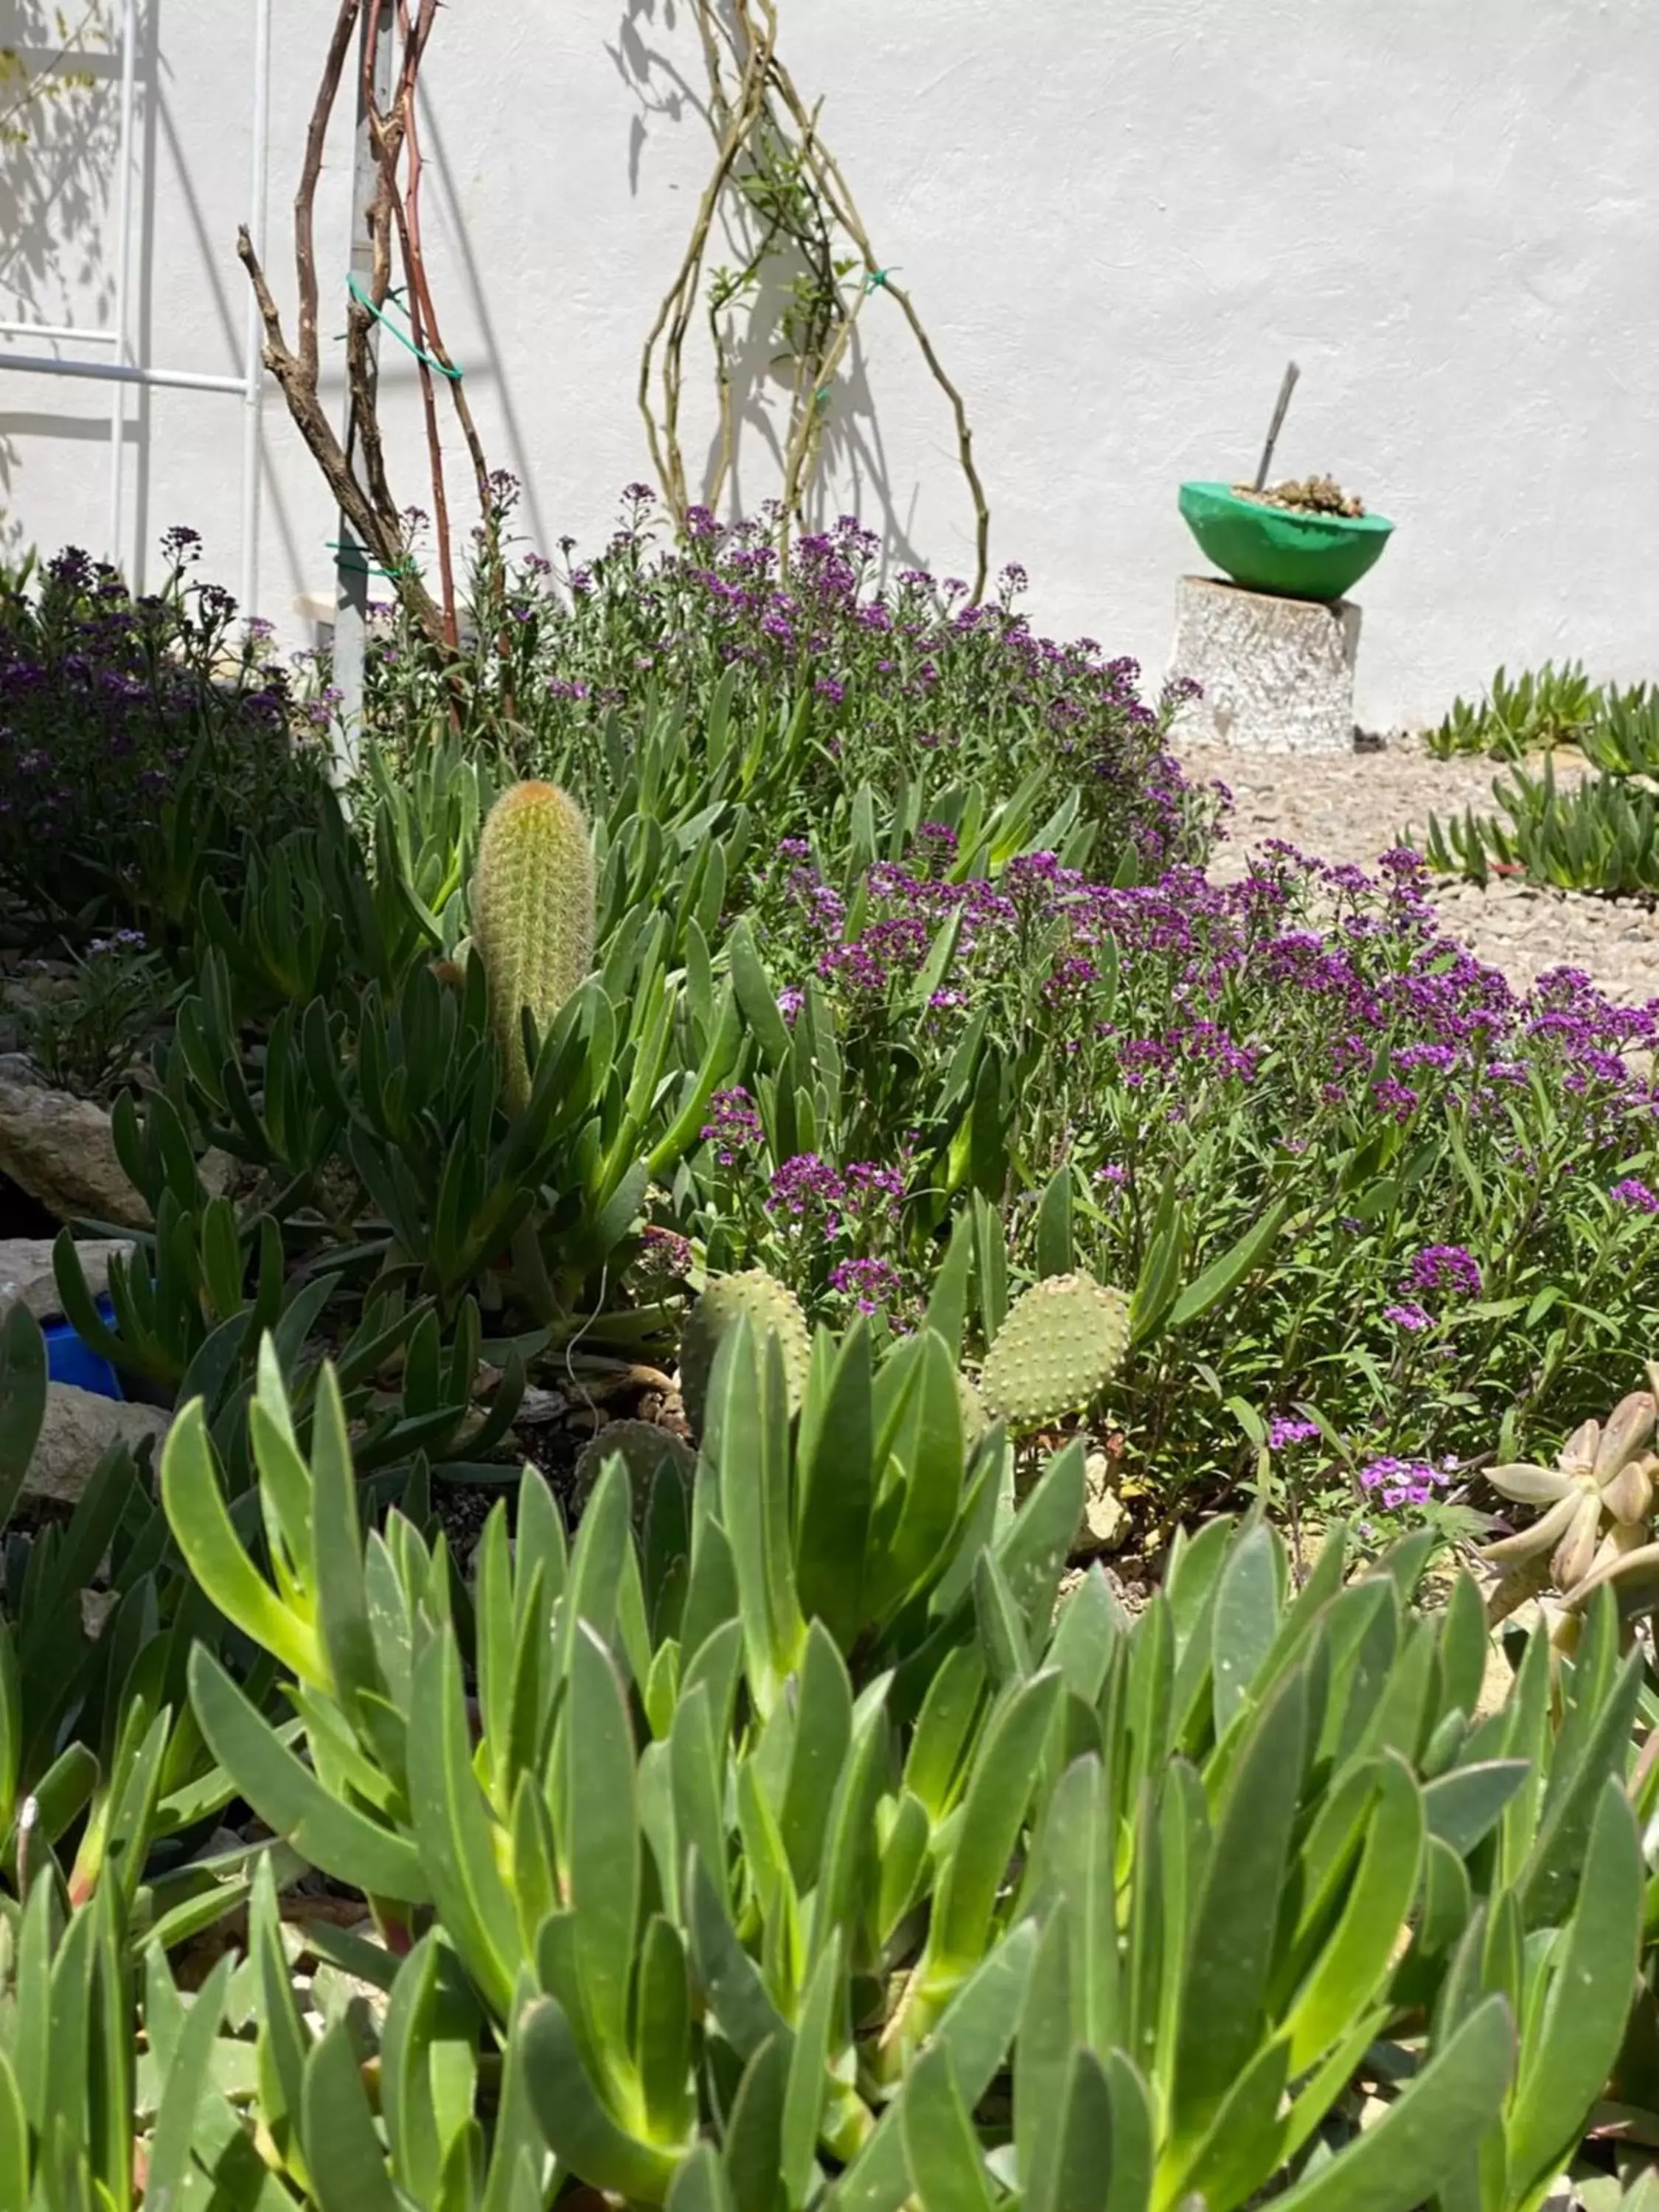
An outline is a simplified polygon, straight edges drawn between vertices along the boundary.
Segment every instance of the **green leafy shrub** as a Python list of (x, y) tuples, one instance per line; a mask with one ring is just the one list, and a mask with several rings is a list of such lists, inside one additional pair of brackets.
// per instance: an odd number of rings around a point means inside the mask
[[(817, 1340), (801, 1414), (789, 1417), (780, 1348), (738, 1323), (720, 1342), (696, 1485), (660, 1467), (636, 1521), (623, 1455), (611, 1454), (573, 1545), (538, 1474), (494, 1511), (466, 1589), (418, 1502), (366, 1524), (340, 1389), (325, 1368), (302, 1422), (267, 1341), (243, 1423), (249, 1490), (228, 1488), (200, 1404), (185, 1409), (163, 1453), (164, 1544), (142, 1486), (100, 1476), (63, 1535), (8, 1557), (0, 1624), (0, 2181), (8, 2203), (155, 2203), (158, 2191), (334, 2212), (342, 2188), (448, 2212), (544, 2211), (573, 2180), (636, 2204), (826, 2207), (1063, 2203), (1069, 2174), (1138, 2212), (1198, 2197), (1220, 2212), (1255, 2201), (1407, 2212), (1474, 2188), (1498, 2212), (1534, 2212), (1613, 2081), (1628, 2117), (1659, 2087), (1641, 2055), (1644, 1850), (1659, 1777), (1634, 1758), (1645, 1669), (1603, 1591), (1558, 1670), (1541, 1632), (1524, 1642), (1507, 1695), (1493, 1698), (1481, 1600), (1466, 1579), (1433, 1611), (1413, 1601), (1427, 1536), (1355, 1571), (1338, 1527), (1299, 1591), (1268, 1527), (1218, 1520), (1175, 1547), (1163, 1591), (1130, 1622), (1097, 1571), (1058, 1593), (1083, 1481), (1074, 1444), (1018, 1504), (1001, 1433), (965, 1449), (954, 1380), (961, 1279), (946, 1270), (921, 1334), (877, 1354), (866, 1323)], [(368, 1898), (380, 1940), (307, 1925), (312, 1993), (297, 1989), (277, 1893), (307, 1863)], [(0, 1474), (15, 1489), (45, 1397), (40, 1332), (20, 1311), (0, 1335)], [(81, 1666), (63, 1665), (80, 1589), (114, 1534), (118, 1601)], [(190, 1996), (170, 1952), (244, 1904), (247, 1934)], [(191, 1842), (240, 1796), (276, 1839), (201, 1859)], [(328, 1990), (336, 1968), (384, 1996), (371, 2007)]]
[(130, 1079), (146, 1048), (165, 1031), (165, 1009), (171, 988), (160, 963), (138, 933), (123, 929), (106, 938), (92, 938), (82, 951), (72, 951), (66, 974), (43, 963), (34, 975), (26, 973), (12, 991), (20, 1043), (48, 1085), (80, 1097), (105, 1100), (112, 1097)]
[(1659, 690), (1644, 683), (1628, 687), (1593, 684), (1578, 661), (1557, 665), (1552, 662), (1511, 680), (1502, 667), (1496, 672), (1482, 701), (1473, 704), (1458, 697), (1443, 721), (1425, 734), (1428, 750), (1439, 759), (1481, 753), (1515, 763), (1530, 753), (1572, 745), (1608, 775), (1659, 775)]
[[(702, 1127), (710, 1097), (739, 1052), (742, 1028), (731, 983), (715, 981), (704, 928), (714, 929), (726, 864), (720, 840), (685, 840), (667, 864), (667, 832), (628, 781), (598, 830), (599, 898), (605, 932), (592, 976), (577, 929), (560, 976), (526, 981), (545, 1027), (526, 1089), (505, 1084), (502, 1044), (522, 1041), (491, 1000), (485, 959), (465, 957), (468, 895), (491, 791), (453, 748), (406, 788), (389, 782), (351, 832), (335, 810), (277, 845), (234, 903), (204, 892), (198, 965), (150, 1091), (117, 1104), (113, 1133), (125, 1168), (157, 1217), (144, 1267), (117, 1271), (115, 1323), (100, 1322), (68, 1249), (59, 1267), (66, 1311), (118, 1367), (171, 1390), (213, 1340), (216, 1392), (246, 1380), (259, 1330), (293, 1312), (292, 1356), (314, 1330), (374, 1345), (388, 1328), (417, 1329), (430, 1310), (447, 1330), (477, 1308), (505, 1340), (497, 1363), (522, 1374), (514, 1340), (592, 1332), (598, 1306), (631, 1307), (618, 1281), (654, 1181), (672, 1175)], [(229, 1157), (242, 1176), (237, 1200), (210, 1205), (198, 1164), (210, 1149)], [(456, 1440), (468, 1430), (468, 1388), (457, 1401), (434, 1381), (422, 1418), (451, 1408)], [(662, 1331), (665, 1316), (634, 1301), (623, 1331)], [(483, 933), (500, 973), (520, 957), (488, 922)], [(462, 1339), (446, 1345), (431, 1373), (453, 1374)]]
[(1595, 766), (1607, 774), (1659, 778), (1659, 687), (1640, 684), (1626, 690), (1609, 690), (1605, 696), (1602, 712), (1583, 733), (1581, 747)]

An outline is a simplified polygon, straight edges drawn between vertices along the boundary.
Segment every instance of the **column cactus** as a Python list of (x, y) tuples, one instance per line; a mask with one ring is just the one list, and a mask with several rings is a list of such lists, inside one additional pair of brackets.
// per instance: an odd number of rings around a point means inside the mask
[(506, 790), (493, 805), (482, 834), (472, 892), (472, 939), (488, 975), (493, 1016), (503, 1057), (507, 1101), (516, 1109), (527, 1099), (531, 1076), (524, 1049), (521, 1014), (527, 1006), (541, 1035), (592, 964), (598, 881), (590, 831), (580, 805), (560, 787), (543, 781), (523, 781)]

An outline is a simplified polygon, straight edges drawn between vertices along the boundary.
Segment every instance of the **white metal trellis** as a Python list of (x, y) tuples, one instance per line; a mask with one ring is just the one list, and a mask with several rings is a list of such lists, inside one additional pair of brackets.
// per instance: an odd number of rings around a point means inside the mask
[[(113, 323), (106, 329), (0, 319), (0, 339), (24, 338), (114, 349), (110, 361), (19, 354), (0, 345), (0, 369), (111, 382), (108, 557), (117, 567), (125, 567), (124, 498), (126, 391), (131, 385), (240, 395), (242, 401), (240, 607), (248, 620), (258, 612), (259, 515), (263, 373), (260, 321), (250, 287), (246, 301), (242, 374), (237, 376), (161, 368), (132, 360), (130, 343), (132, 191), (140, 0), (123, 0), (118, 173), (115, 182), (116, 280)], [(248, 228), (256, 250), (263, 255), (272, 0), (255, 0)]]

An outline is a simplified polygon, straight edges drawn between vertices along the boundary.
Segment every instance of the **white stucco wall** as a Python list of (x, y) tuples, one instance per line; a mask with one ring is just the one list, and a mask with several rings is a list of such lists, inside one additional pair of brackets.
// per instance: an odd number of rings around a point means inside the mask
[[(993, 559), (1024, 562), (1043, 628), (1095, 636), (1161, 671), (1170, 642), (1175, 577), (1197, 561), (1174, 507), (1179, 479), (1248, 471), (1287, 356), (1304, 369), (1279, 458), (1286, 473), (1330, 469), (1400, 525), (1383, 563), (1364, 585), (1359, 711), (1372, 724), (1434, 717), (1493, 667), (1575, 653), (1608, 678), (1658, 677), (1659, 16), (1634, 0), (782, 0), (785, 51), (854, 184), (880, 257), (900, 268), (969, 402), (993, 512)], [(641, 340), (677, 263), (709, 159), (707, 132), (675, 88), (699, 70), (684, 0), (456, 0), (441, 14), (428, 67), (430, 239), (435, 286), (494, 459), (523, 477), (537, 532), (600, 538), (624, 482), (649, 474), (633, 393)], [(143, 341), (153, 362), (234, 371), (244, 312), (233, 233), (244, 210), (252, 0), (154, 0), (143, 76)], [(875, 300), (836, 496), (945, 574), (964, 570), (971, 537), (948, 417), (890, 302)], [(0, 160), (11, 246), (0, 252), (0, 312), (95, 318), (109, 284), (107, 88), (75, 134)], [(107, 388), (12, 374), (0, 382), (9, 526), (41, 544), (105, 540)], [(217, 574), (237, 573), (238, 403), (161, 392), (131, 410), (128, 514), (148, 544), (174, 520), (203, 528)], [(288, 623), (295, 594), (329, 584), (329, 505), (273, 390), (268, 398), (261, 611)], [(277, 0), (270, 201), (273, 269), (291, 303), (286, 215), (332, 0)], [(343, 271), (347, 146), (343, 134), (318, 206), (323, 252)], [(747, 442), (740, 484), (751, 503), (770, 488), (758, 441)], [(419, 447), (405, 438), (395, 482), (426, 504)], [(28, 161), (59, 163), (71, 187), (41, 194)], [(390, 375), (407, 392), (409, 363), (389, 349)]]

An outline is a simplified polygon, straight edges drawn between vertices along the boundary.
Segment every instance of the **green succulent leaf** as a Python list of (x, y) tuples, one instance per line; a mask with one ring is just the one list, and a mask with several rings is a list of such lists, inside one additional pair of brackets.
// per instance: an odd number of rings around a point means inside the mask
[(313, 1866), (373, 1895), (411, 1905), (430, 1902), (431, 1892), (418, 1853), (410, 1841), (373, 1821), (330, 1790), (289, 1750), (205, 1646), (198, 1644), (190, 1655), (189, 1680), (192, 1705), (210, 1748), (264, 1821)]
[(1274, 1929), (1273, 1916), (1264, 1905), (1279, 1896), (1283, 1885), (1306, 1749), (1308, 1687), (1300, 1670), (1288, 1676), (1257, 1717), (1235, 1768), (1201, 1889), (1195, 1899), (1182, 2000), (1171, 2123), (1172, 2136), (1177, 2143), (1196, 2143), (1258, 2048)]
[(587, 2073), (568, 2019), (556, 1999), (544, 1996), (532, 2002), (520, 2016), (514, 2039), (520, 2048), (531, 2106), (551, 2148), (567, 2171), (592, 2185), (651, 2205), (663, 2204), (679, 2162), (674, 2154), (631, 2136), (607, 2110)]
[(1507, 2132), (1510, 2183), (1521, 2197), (1552, 2177), (1579, 2132), (1583, 2117), (1602, 2093), (1624, 2037), (1638, 1960), (1644, 1870), (1635, 1815), (1616, 1777), (1604, 1781), (1573, 1913), (1559, 1943), (1541, 2013), (1528, 2028)]
[(161, 1496), (171, 1528), (193, 1577), (219, 1612), (303, 1682), (318, 1685), (326, 1678), (324, 1655), (313, 1626), (283, 1603), (257, 1571), (230, 1518), (215, 1467), (200, 1401), (185, 1407), (169, 1431), (161, 1462)]
[(342, 2017), (325, 2032), (307, 2057), (304, 2084), (302, 2127), (312, 2187), (320, 2212), (399, 2212), (397, 2193), (386, 2170), (385, 2154), (375, 2130), (347, 2021)]
[[(949, 2051), (957, 2092), (969, 2108), (976, 2106), (1006, 2055), (1025, 1999), (1038, 1941), (1036, 1924), (1028, 1920), (1017, 1926), (988, 1954), (941, 2015), (933, 2032), (933, 2047)], [(838, 2212), (896, 2212), (909, 2191), (908, 2169), (898, 2108), (890, 2103), (884, 2111), (872, 2136), (835, 2185), (830, 2200)]]
[(0, 1531), (7, 1526), (22, 1489), (44, 1421), (47, 1400), (47, 1356), (41, 1327), (21, 1298), (10, 1307), (0, 1326)]
[(984, 1954), (994, 1904), (1026, 1815), (1043, 1747), (1061, 1687), (1059, 1674), (1050, 1668), (1011, 1691), (988, 1723), (964, 1796), (960, 1830), (938, 1885), (923, 1986), (951, 1990)]
[(1389, 1753), (1381, 1765), (1362, 1857), (1340, 1923), (1288, 2016), (1290, 2075), (1302, 2075), (1371, 2003), (1385, 1980), (1417, 1891), (1425, 1841), (1424, 1797), (1405, 1763)]
[(568, 1862), (577, 1960), (587, 2020), (608, 2057), (625, 2060), (629, 2048), (627, 2014), (631, 1971), (635, 1952), (641, 1878), (641, 1843), (635, 1805), (635, 1765), (631, 1723), (623, 1690), (610, 1652), (586, 1623), (579, 1626), (573, 1657), (565, 1741), (569, 1762)]
[(1456, 2167), (1468, 2143), (1480, 2139), (1498, 2113), (1515, 2066), (1515, 2032), (1512, 2014), (1503, 1998), (1493, 1996), (1481, 2003), (1377, 2123), (1275, 2202), (1276, 2212), (1413, 2212), (1432, 2196)]
[(1504, 1811), (1528, 1781), (1532, 1767), (1527, 1760), (1506, 1759), (1482, 1761), (1460, 1766), (1429, 1783), (1423, 1792), (1428, 1832), (1449, 1846), (1465, 1859), (1498, 1824)]
[[(935, 2042), (915, 2062), (899, 2102), (906, 2163), (914, 2194), (926, 2212), (993, 2212), (994, 2203), (980, 2145), (957, 2081), (948, 2046)], [(1043, 2212), (1056, 2212), (1052, 2203)]]

